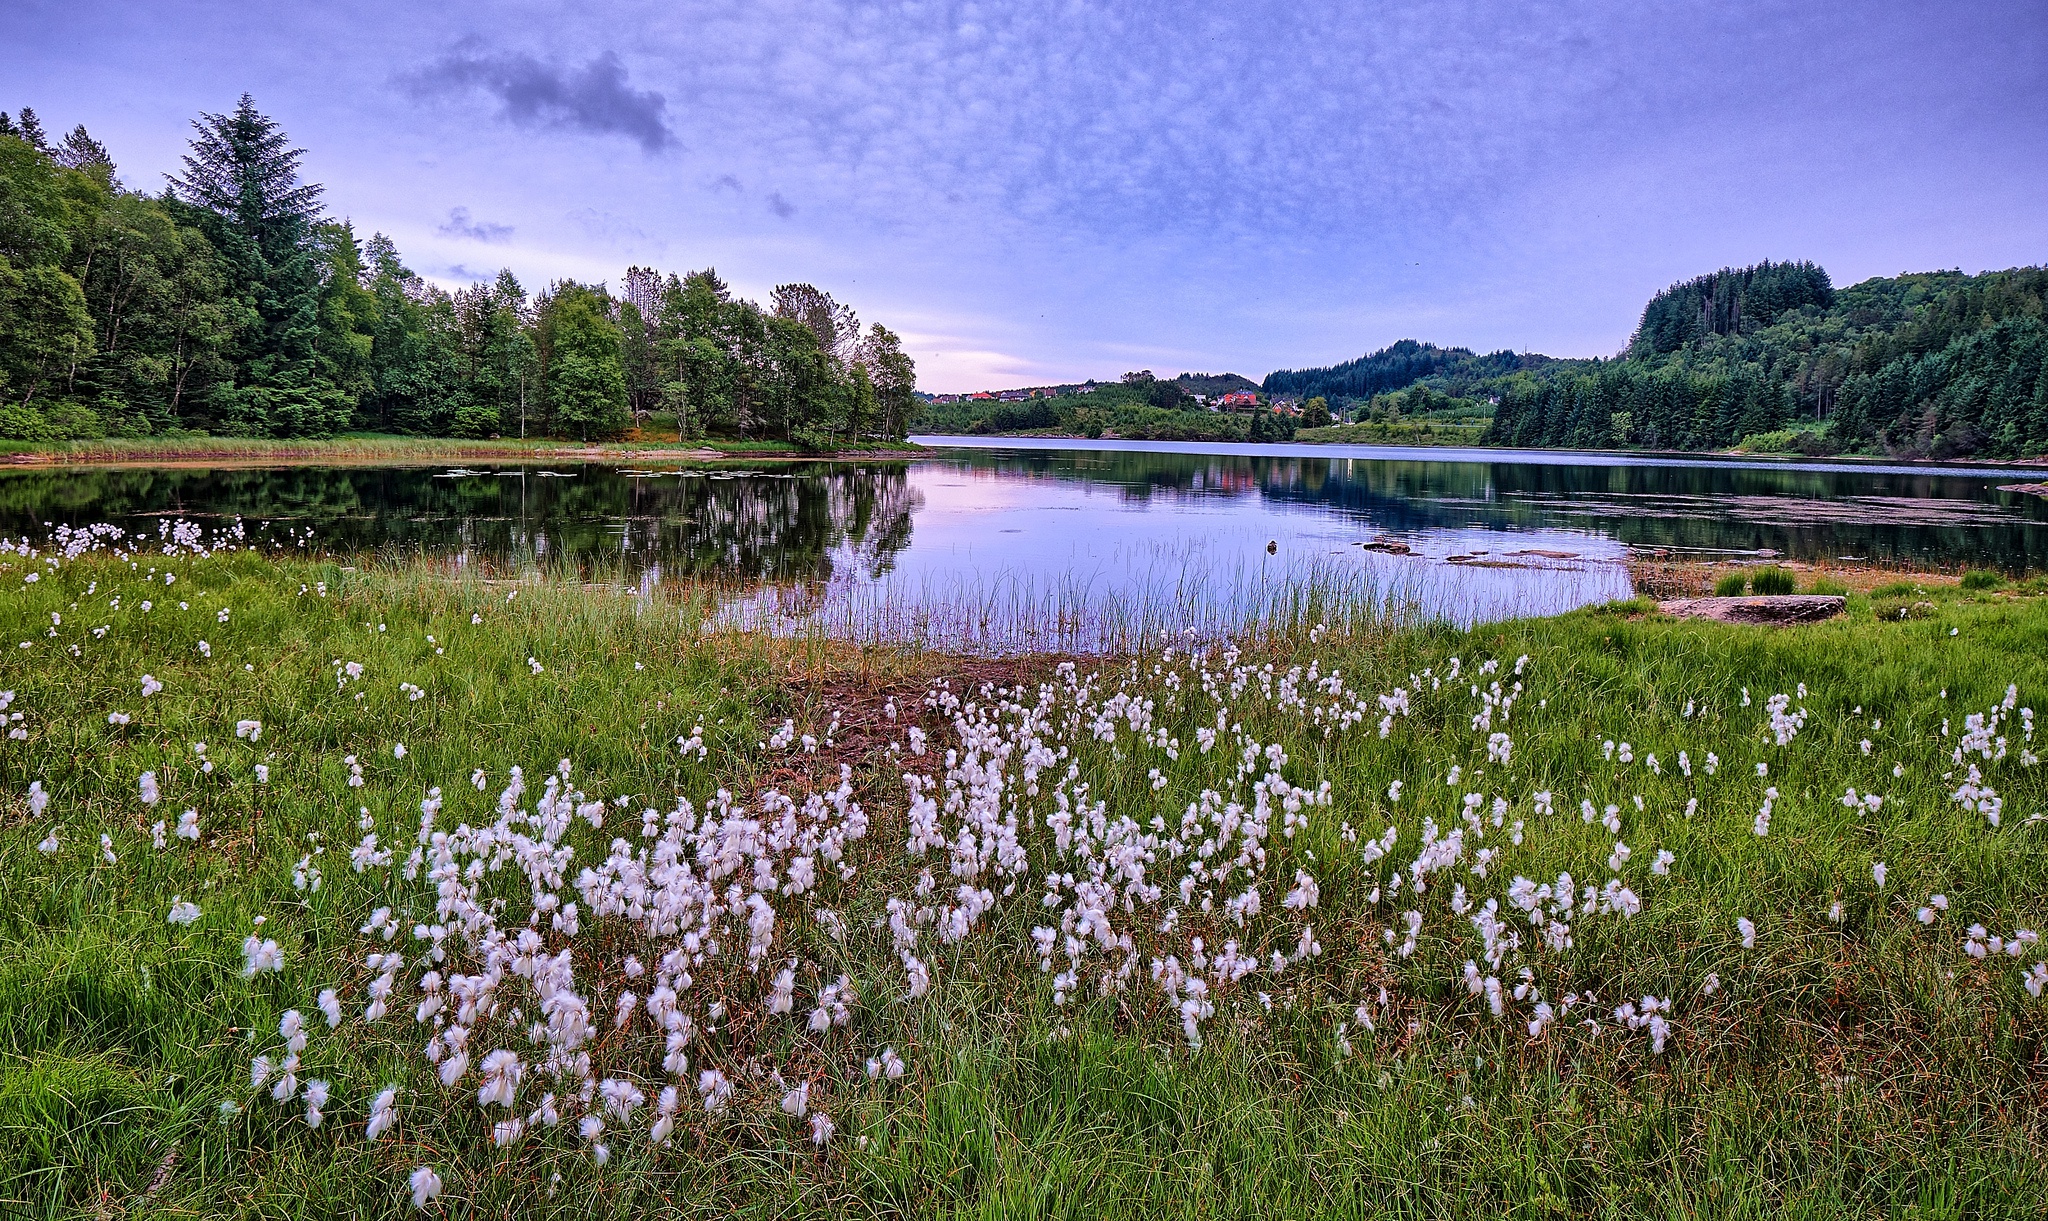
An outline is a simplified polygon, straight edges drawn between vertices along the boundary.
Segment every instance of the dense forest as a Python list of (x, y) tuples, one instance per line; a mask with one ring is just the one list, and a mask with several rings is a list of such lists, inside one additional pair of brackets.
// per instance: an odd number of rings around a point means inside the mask
[(1266, 377), (1261, 387), (1269, 396), (1291, 398), (1323, 397), (1334, 404), (1346, 406), (1427, 381), (1433, 388), (1456, 397), (1466, 397), (1474, 386), (1520, 372), (1558, 363), (1546, 356), (1502, 351), (1481, 355), (1464, 348), (1447, 348), (1405, 339), (1386, 348), (1334, 366), (1276, 371)]
[(2048, 453), (2048, 330), (2042, 315), (2048, 268), (2026, 268), (1971, 275), (1946, 271), (1872, 279), (1837, 291), (1813, 264), (1763, 264), (1687, 281), (1653, 297), (1624, 355), (1559, 377), (1526, 379), (1494, 387), (1499, 400), (1487, 440), (1498, 444), (1588, 447), (1745, 448), (1941, 458), (2022, 456)]
[(879, 324), (863, 330), (851, 309), (808, 283), (777, 286), (767, 307), (736, 297), (710, 269), (679, 276), (633, 267), (615, 294), (605, 285), (558, 281), (531, 295), (509, 271), (449, 293), (407, 268), (394, 244), (380, 233), (362, 241), (349, 223), (324, 213), (322, 186), (301, 179), (302, 152), (245, 94), (232, 113), (201, 115), (181, 173), (157, 196), (125, 187), (109, 152), (81, 126), (53, 144), (31, 108), (0, 116), (0, 437), (29, 441), (204, 432), (251, 437), (316, 437), (354, 430), (426, 435), (618, 438), (641, 428), (678, 435), (774, 439), (818, 449), (904, 435), (916, 404), (914, 367), (896, 335)]
[(1325, 395), (1339, 418), (1380, 425), (1415, 418), (1414, 390), (1432, 391), (1426, 409), (1431, 419), (1462, 424), (1489, 417), (1484, 443), (1520, 447), (1722, 449), (1875, 454), (1917, 458), (2014, 457), (2048, 453), (2048, 327), (2042, 315), (2048, 268), (2033, 267), (1966, 275), (1956, 270), (1876, 278), (1837, 290), (1825, 270), (1811, 262), (1766, 263), (1704, 275), (1669, 287), (1648, 301), (1626, 349), (1613, 359), (1563, 360), (1504, 351), (1485, 355), (1406, 340), (1353, 361), (1325, 368), (1275, 371), (1263, 383), (1271, 395)]

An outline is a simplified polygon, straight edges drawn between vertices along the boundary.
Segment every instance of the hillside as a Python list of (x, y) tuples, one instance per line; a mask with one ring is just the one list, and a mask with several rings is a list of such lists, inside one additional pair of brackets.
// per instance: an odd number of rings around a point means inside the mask
[(1647, 302), (1626, 349), (1612, 360), (1563, 360), (1505, 351), (1487, 354), (1407, 340), (1341, 365), (1272, 372), (1263, 387), (1272, 396), (1326, 396), (1339, 414), (1362, 420), (1402, 417), (1397, 392), (1421, 386), (1459, 400), (1460, 418), (1475, 418), (1478, 405), (1493, 402), (1485, 443), (1506, 446), (1850, 453), (1917, 458), (2014, 458), (2048, 453), (2048, 328), (2042, 318), (2048, 268), (2029, 267), (1967, 275), (1955, 270), (1873, 278), (1839, 290), (1817, 263), (1768, 261), (1673, 284)]
[(1570, 376), (1503, 384), (1488, 442), (1512, 445), (1705, 449), (1733, 446), (1812, 453), (1866, 453), (1918, 458), (2018, 457), (2048, 452), (2048, 331), (2041, 320), (2048, 269), (2033, 267), (1971, 275), (1940, 271), (1867, 280), (1836, 292), (1814, 265), (1779, 265), (1757, 283), (1768, 264), (1678, 284), (1650, 302), (1624, 356)]
[(1209, 374), (1184, 372), (1174, 380), (1186, 394), (1213, 397), (1228, 393), (1249, 391), (1256, 392), (1260, 389), (1260, 384), (1245, 376), (1234, 373)]
[(1504, 350), (1482, 355), (1462, 347), (1445, 347), (1405, 339), (1379, 351), (1333, 366), (1275, 371), (1266, 376), (1261, 388), (1270, 396), (1295, 398), (1324, 397), (1337, 409), (1422, 382), (1456, 397), (1468, 397), (1476, 386), (1518, 373), (1538, 370), (1561, 364), (1576, 366), (1585, 362), (1561, 361), (1539, 354)]

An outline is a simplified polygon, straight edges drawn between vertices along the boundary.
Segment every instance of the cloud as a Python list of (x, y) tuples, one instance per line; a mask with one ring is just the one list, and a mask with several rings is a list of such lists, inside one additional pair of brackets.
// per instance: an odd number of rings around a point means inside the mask
[(466, 207), (459, 206), (450, 210), (447, 221), (438, 226), (438, 232), (447, 235), (487, 243), (500, 243), (509, 239), (514, 231), (512, 226), (491, 222), (474, 220)]
[(779, 192), (772, 192), (767, 198), (768, 207), (779, 217), (786, 220), (793, 216), (798, 209)]
[(521, 127), (554, 127), (625, 136), (636, 141), (650, 154), (674, 147), (676, 140), (668, 125), (666, 98), (658, 92), (630, 88), (624, 66), (615, 52), (606, 51), (578, 69), (549, 64), (523, 53), (491, 53), (464, 47), (400, 78), (400, 84), (416, 98), (447, 96), (479, 89), (500, 101), (502, 118)]
[(577, 225), (590, 238), (616, 249), (631, 250), (666, 251), (667, 243), (655, 237), (630, 219), (615, 213), (591, 207), (587, 207), (567, 212), (565, 219)]

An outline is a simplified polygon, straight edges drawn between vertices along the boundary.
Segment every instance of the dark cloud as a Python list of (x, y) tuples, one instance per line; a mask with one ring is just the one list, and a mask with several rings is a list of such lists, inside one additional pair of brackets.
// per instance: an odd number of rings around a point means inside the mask
[(459, 206), (450, 210), (447, 221), (437, 227), (441, 234), (488, 243), (496, 243), (508, 240), (515, 230), (512, 226), (473, 219), (467, 208)]
[(402, 77), (400, 83), (415, 97), (434, 97), (481, 89), (501, 102), (503, 117), (516, 125), (566, 127), (601, 134), (623, 135), (636, 141), (650, 154), (672, 147), (677, 142), (668, 125), (666, 99), (658, 92), (630, 88), (623, 64), (614, 52), (605, 52), (577, 69), (549, 64), (523, 53), (492, 53), (464, 47)]
[(794, 216), (798, 209), (779, 192), (772, 192), (767, 198), (768, 207), (779, 217), (786, 220)]

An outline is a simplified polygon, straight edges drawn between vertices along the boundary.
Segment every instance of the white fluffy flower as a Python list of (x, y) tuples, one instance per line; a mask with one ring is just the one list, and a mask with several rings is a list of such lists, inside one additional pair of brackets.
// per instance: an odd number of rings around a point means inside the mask
[(409, 1179), (414, 1208), (423, 1210), (429, 1201), (439, 1196), (443, 1190), (443, 1180), (433, 1169), (422, 1165), (414, 1171)]

